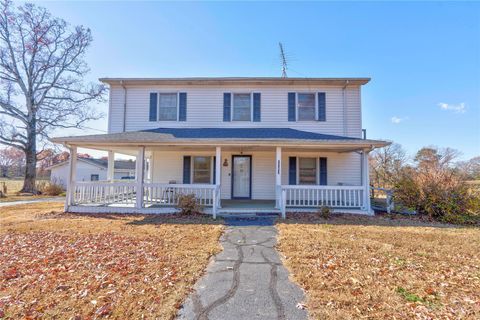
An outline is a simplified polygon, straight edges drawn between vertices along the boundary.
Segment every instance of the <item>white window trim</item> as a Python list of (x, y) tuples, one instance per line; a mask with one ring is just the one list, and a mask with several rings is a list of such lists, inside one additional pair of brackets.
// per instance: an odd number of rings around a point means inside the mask
[(204, 183), (195, 183), (194, 180), (194, 162), (195, 162), (194, 158), (199, 157), (210, 157), (211, 166), (210, 169), (210, 180), (209, 184), (213, 184), (214, 183), (213, 178), (213, 173), (215, 164), (214, 157), (216, 156), (210, 155), (200, 155), (196, 154), (198, 155), (191, 155), (191, 163), (192, 161), (190, 168), (190, 178), (191, 184), (206, 184)]
[(315, 180), (315, 185), (319, 185), (319, 170), (320, 172), (319, 163), (319, 157), (312, 157), (307, 156), (303, 157), (297, 157), (296, 166), (296, 184), (298, 185), (302, 185), (304, 184), (300, 184), (300, 159), (303, 158), (311, 158), (315, 159), (315, 172), (316, 178), (315, 176), (316, 182)]
[[(254, 116), (253, 109), (253, 94), (254, 92), (243, 91), (240, 91), (236, 92), (229, 92), (231, 96), (230, 103), (230, 110), (231, 108), (230, 117), (230, 121), (233, 122), (245, 123), (248, 122), (253, 122), (253, 114)], [(234, 115), (234, 94), (249, 94), (250, 96), (250, 120), (235, 120), (233, 119)]]
[[(295, 118), (297, 122), (313, 122), (317, 120), (318, 118), (318, 106), (317, 108), (318, 103), (317, 98), (318, 100), (317, 93), (318, 92), (299, 91), (297, 92), (295, 92)], [(298, 117), (298, 107), (299, 109), (298, 102), (298, 95), (300, 94), (313, 94), (314, 96), (314, 106), (315, 116), (313, 120), (299, 120)]]
[[(156, 91), (157, 95), (157, 117), (156, 121), (159, 122), (171, 122), (175, 121), (178, 122), (179, 120), (179, 92), (177, 91)], [(160, 113), (160, 95), (163, 94), (176, 94), (177, 98), (176, 101), (177, 103), (176, 108), (177, 112), (176, 119), (174, 120), (161, 120), (159, 119)]]

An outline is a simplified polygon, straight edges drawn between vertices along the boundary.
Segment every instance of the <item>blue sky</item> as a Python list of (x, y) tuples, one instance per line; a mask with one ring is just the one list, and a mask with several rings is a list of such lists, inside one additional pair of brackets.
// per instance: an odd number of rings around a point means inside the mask
[[(411, 155), (423, 146), (452, 147), (462, 151), (464, 160), (480, 154), (480, 3), (416, 3), (412, 2), (394, 3), (369, 2), (365, 3), (288, 3), (282, 2), (240, 3), (82, 2), (40, 2), (55, 15), (63, 18), (73, 24), (82, 24), (92, 29), (94, 41), (87, 58), (92, 72), (86, 77), (91, 81), (103, 76), (118, 77), (233, 76), (281, 76), (277, 42), (283, 42), (289, 57), (289, 76), (324, 77), (371, 77), (372, 81), (363, 88), (363, 127), (367, 129), (369, 138), (384, 138), (400, 143)], [(106, 120), (90, 123), (91, 127), (106, 131)], [(106, 104), (98, 107), (106, 112)]]

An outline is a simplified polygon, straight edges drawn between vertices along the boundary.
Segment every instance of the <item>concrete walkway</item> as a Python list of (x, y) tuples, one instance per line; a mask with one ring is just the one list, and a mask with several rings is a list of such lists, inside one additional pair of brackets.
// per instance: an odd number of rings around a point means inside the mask
[(233, 219), (227, 219), (227, 227), (225, 233), (220, 240), (224, 250), (213, 258), (207, 269), (207, 274), (196, 283), (194, 292), (189, 296), (179, 312), (179, 319), (220, 319), (224, 320), (233, 319), (307, 319), (307, 312), (295, 306), (304, 299), (302, 290), (288, 279), (288, 272), (283, 265), (275, 248), (277, 231), (271, 218), (259, 218), (252, 220)]
[(43, 202), (60, 202), (65, 201), (65, 197), (52, 197), (50, 198), (38, 198), (27, 200), (23, 200), (4, 202), (0, 202), (0, 207), (8, 206), (25, 204)]

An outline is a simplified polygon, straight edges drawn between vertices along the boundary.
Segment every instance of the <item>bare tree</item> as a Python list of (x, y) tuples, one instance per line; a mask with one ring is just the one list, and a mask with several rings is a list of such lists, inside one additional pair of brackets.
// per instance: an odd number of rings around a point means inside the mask
[(457, 170), (463, 175), (464, 179), (469, 180), (480, 180), (480, 156), (476, 156), (476, 157), (470, 159), (470, 160), (457, 163)]
[(395, 178), (407, 161), (406, 153), (400, 144), (394, 143), (390, 145), (372, 152), (369, 159), (371, 183), (376, 187), (386, 188), (390, 188), (393, 186)]
[(54, 17), (44, 8), (31, 4), (15, 7), (10, 0), (2, 0), (0, 7), (0, 143), (24, 151), (26, 160), (25, 178), (22, 192), (37, 192), (35, 185), (37, 156), (37, 143), (46, 141), (52, 131), (58, 128), (82, 128), (87, 121), (102, 117), (88, 105), (93, 101), (102, 101), (107, 87), (97, 84), (85, 84), (83, 78), (89, 70), (84, 58), (87, 49), (92, 41), (91, 31), (81, 26), (71, 27), (64, 20)]

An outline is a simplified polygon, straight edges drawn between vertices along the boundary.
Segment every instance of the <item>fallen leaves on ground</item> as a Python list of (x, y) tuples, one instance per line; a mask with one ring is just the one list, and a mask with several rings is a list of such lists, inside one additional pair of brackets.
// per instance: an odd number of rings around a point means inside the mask
[(462, 228), (407, 219), (396, 220), (380, 217), (335, 216), (327, 220), (301, 215), (293, 215), (286, 221), (279, 221), (279, 249), (285, 257), (285, 262), (293, 277), (307, 292), (307, 306), (311, 317), (315, 319), (353, 319), (357, 318), (382, 319), (480, 319), (480, 228)]
[[(223, 228), (206, 217), (183, 218), (128, 215), (64, 215), (51, 203), (47, 211), (41, 204), (15, 208), (8, 207), (10, 211), (0, 212), (0, 218), (6, 217), (0, 233), (0, 317), (8, 319), (38, 319), (42, 318), (81, 319), (113, 318), (117, 319), (138, 318), (154, 318), (169, 319), (173, 317), (185, 296), (202, 273), (210, 256), (219, 250), (218, 239)], [(18, 222), (12, 214), (12, 210), (18, 210)]]

